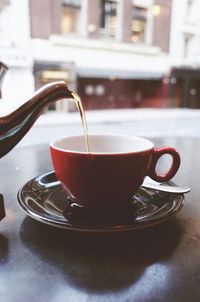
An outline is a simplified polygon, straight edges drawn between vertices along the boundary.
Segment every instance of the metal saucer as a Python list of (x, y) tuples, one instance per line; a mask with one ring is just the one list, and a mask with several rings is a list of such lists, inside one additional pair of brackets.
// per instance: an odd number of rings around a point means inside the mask
[(113, 213), (117, 212), (116, 209), (111, 209), (111, 212), (98, 212), (98, 216), (94, 213), (88, 212), (87, 209), (77, 207), (70, 198), (66, 191), (65, 192), (55, 175), (53, 171), (39, 176), (27, 182), (18, 192), (18, 200), (21, 207), (30, 217), (43, 223), (73, 231), (90, 232), (95, 232), (99, 233), (106, 232), (119, 232), (133, 230), (150, 227), (154, 225), (159, 224), (171, 218), (182, 208), (184, 201), (184, 195), (182, 194), (163, 193), (152, 189), (145, 189), (141, 188), (129, 204), (131, 205), (127, 212), (124, 212), (123, 215), (115, 215), (113, 220)]

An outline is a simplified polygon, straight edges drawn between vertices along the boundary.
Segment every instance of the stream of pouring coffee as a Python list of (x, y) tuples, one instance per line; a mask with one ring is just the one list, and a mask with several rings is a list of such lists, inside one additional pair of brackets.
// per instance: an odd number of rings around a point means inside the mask
[(85, 141), (86, 149), (88, 153), (91, 153), (91, 148), (89, 140), (88, 129), (85, 113), (81, 100), (81, 99), (77, 93), (73, 92), (72, 91), (73, 101), (74, 101), (77, 108), (80, 114), (82, 124), (84, 133), (84, 137)]

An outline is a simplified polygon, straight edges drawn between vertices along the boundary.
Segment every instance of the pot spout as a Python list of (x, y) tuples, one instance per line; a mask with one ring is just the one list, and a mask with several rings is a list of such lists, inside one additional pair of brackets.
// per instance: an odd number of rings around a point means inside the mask
[[(72, 92), (68, 88), (67, 83), (63, 81), (58, 81), (46, 85), (40, 89), (25, 103), (20, 107), (11, 113), (7, 115), (0, 118), (0, 157), (2, 157), (10, 151), (24, 136), (29, 130), (40, 115), (45, 109), (49, 104), (61, 99), (73, 99)], [(3, 78), (5, 71), (4, 67), (1, 63), (0, 68), (0, 73)]]

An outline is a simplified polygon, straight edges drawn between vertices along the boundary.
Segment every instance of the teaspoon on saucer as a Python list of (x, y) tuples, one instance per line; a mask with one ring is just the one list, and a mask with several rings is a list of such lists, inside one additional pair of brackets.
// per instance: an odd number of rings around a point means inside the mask
[(181, 194), (189, 192), (191, 189), (188, 187), (182, 187), (174, 185), (161, 184), (157, 182), (152, 180), (148, 177), (146, 177), (141, 187), (149, 189), (153, 189), (159, 191), (173, 193)]

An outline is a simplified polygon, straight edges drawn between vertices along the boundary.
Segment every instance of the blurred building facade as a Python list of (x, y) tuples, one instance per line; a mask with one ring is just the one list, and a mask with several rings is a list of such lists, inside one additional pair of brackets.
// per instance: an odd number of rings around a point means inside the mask
[(200, 37), (200, 20), (199, 16), (200, 12), (200, 0), (190, 0), (184, 1), (178, 0), (174, 0), (172, 8), (171, 26), (170, 43), (171, 66), (170, 79), (170, 94), (174, 101), (175, 106), (179, 107), (200, 108)]
[(28, 0), (20, 0), (20, 6), (18, 0), (0, 0), (0, 61), (1, 61), (8, 65), (9, 69), (4, 81), (2, 91), (2, 97), (0, 100), (0, 107), (4, 109), (6, 108), (10, 109), (20, 104), (34, 92), (34, 80), (32, 70), (33, 64), (33, 60), (30, 49), (30, 33), (29, 10)]
[[(71, 88), (78, 92), (83, 100), (85, 109), (118, 108), (158, 107), (179, 106), (178, 97), (180, 93), (179, 80), (175, 72), (182, 64), (181, 58), (184, 62), (186, 52), (191, 65), (194, 60), (193, 54), (199, 40), (199, 33), (193, 30), (192, 36), (197, 40), (185, 39), (185, 17), (188, 12), (188, 4), (191, 8), (199, 2), (199, 0), (116, 0), (20, 0), (20, 6), (17, 0), (0, 0), (0, 59), (9, 66), (10, 70), (3, 86), (3, 100), (14, 102), (23, 101), (37, 89), (46, 83), (58, 80), (66, 80)], [(64, 101), (56, 104), (56, 110), (73, 110), (73, 106), (68, 106)], [(196, 13), (195, 9), (191, 9), (190, 16), (191, 21)], [(192, 30), (190, 26), (187, 30)]]

